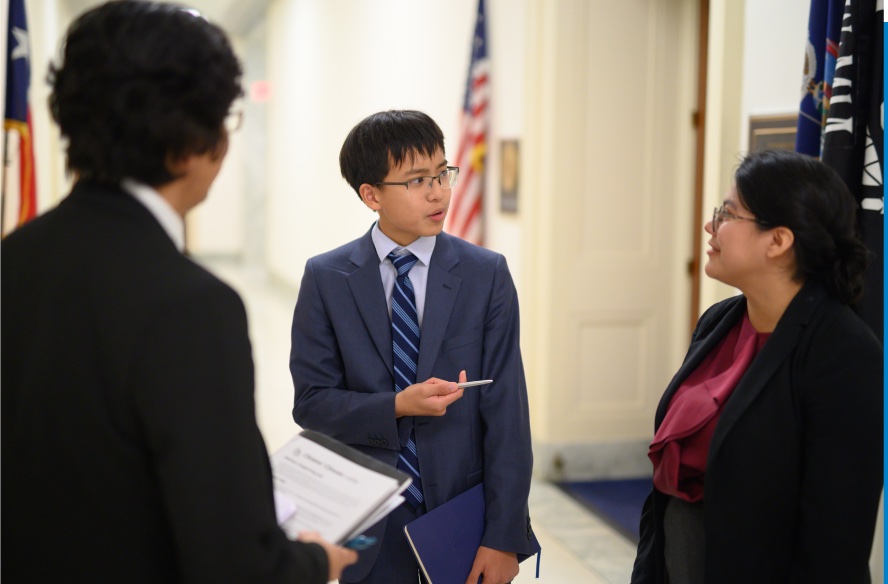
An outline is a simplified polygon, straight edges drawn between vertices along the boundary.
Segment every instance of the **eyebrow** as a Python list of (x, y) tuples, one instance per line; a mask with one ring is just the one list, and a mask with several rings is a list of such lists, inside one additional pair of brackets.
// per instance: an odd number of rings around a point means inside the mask
[[(429, 176), (431, 170), (425, 167), (420, 168), (412, 168), (405, 173), (409, 176)], [(447, 166), (447, 162), (446, 158), (436, 166), (436, 169), (442, 169)]]

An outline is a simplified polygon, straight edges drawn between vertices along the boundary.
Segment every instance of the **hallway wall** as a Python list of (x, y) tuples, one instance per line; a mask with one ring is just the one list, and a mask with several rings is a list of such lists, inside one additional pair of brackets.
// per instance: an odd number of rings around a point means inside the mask
[[(275, 279), (297, 289), (306, 258), (363, 235), (375, 218), (339, 176), (338, 155), (341, 143), (351, 126), (370, 113), (387, 108), (416, 108), (428, 112), (441, 124), (452, 158), (458, 145), (459, 111), (465, 86), (476, 0), (419, 3), (411, 0), (272, 0), (263, 25), (234, 39), (245, 64), (245, 82), (268, 80), (271, 90), (267, 103), (244, 102), (245, 128), (233, 137), (230, 156), (207, 204), (189, 218), (189, 246), (196, 255), (237, 256), (263, 265)], [(787, 0), (776, 6), (768, 0), (713, 0), (710, 39), (709, 112), (704, 213), (720, 202), (745, 141), (749, 114), (794, 111), (798, 98), (809, 0)], [(558, 66), (564, 54), (532, 55), (529, 40), (538, 23), (529, 21), (529, 0), (488, 0), (488, 36), (492, 66), (492, 116), (486, 198), (488, 246), (506, 255), (516, 281), (525, 317), (543, 314), (550, 308), (527, 294), (538, 275), (527, 267), (547, 260), (521, 241), (546, 210), (557, 204), (542, 190), (519, 184), (519, 214), (511, 215), (499, 212), (499, 142), (504, 138), (521, 138), (523, 170), (534, 168), (541, 175), (552, 176), (569, 145), (547, 142), (544, 157), (528, 143), (528, 124), (538, 116), (529, 103), (528, 68), (532, 57), (540, 70)], [(46, 111), (46, 68), (72, 15), (63, 1), (27, 0), (32, 31), (32, 102), (34, 108), (41, 211), (53, 205), (66, 190), (60, 141)], [(608, 67), (620, 69), (620, 43), (629, 42), (642, 28), (631, 19), (617, 19), (604, 2), (573, 0), (570, 5), (590, 10), (592, 21), (612, 32), (608, 46), (599, 46), (600, 38), (579, 38), (565, 48), (569, 53), (591, 48), (594, 57), (610, 59)], [(640, 443), (647, 439), (648, 425), (612, 430), (603, 427), (548, 430), (535, 412), (534, 437), (550, 444), (565, 440), (578, 452), (588, 451), (587, 444), (628, 440)], [(669, 336), (660, 338), (668, 361), (656, 378), (666, 377), (680, 358), (682, 340)], [(701, 308), (737, 291), (705, 279)], [(689, 226), (686, 219), (669, 225), (680, 249), (695, 232), (704, 237), (701, 226)], [(559, 403), (567, 398), (555, 388), (539, 387), (538, 404)], [(539, 353), (530, 351), (530, 334), (524, 330), (525, 358), (529, 371), (538, 365)], [(579, 190), (597, 186), (602, 177), (593, 173), (574, 183)], [(676, 313), (686, 310), (680, 284), (672, 288)], [(683, 257), (674, 257), (674, 272), (682, 269)], [(574, 99), (597, 99), (595, 82), (589, 95)], [(686, 71), (684, 85), (692, 84), (693, 72)], [(653, 93), (670, 90), (662, 84), (655, 84)], [(590, 241), (604, 241), (600, 231)], [(612, 285), (618, 289), (626, 283), (615, 280)]]
[[(297, 287), (307, 258), (361, 236), (376, 219), (340, 176), (337, 156), (348, 130), (367, 115), (385, 109), (420, 109), (434, 118), (442, 128), (450, 161), (455, 156), (459, 138), (459, 115), (465, 88), (476, 1), (419, 3), (408, 0), (379, 0), (371, 3), (352, 0), (276, 0), (268, 12), (268, 76), (274, 92), (268, 109), (267, 130), (269, 139), (267, 233), (268, 267), (275, 276)], [(488, 188), (485, 199), (488, 230), (488, 246), (506, 254), (515, 272), (521, 271), (517, 219), (498, 213), (497, 167), (499, 139), (520, 136), (523, 111), (523, 84), (524, 0), (488, 0), (488, 39), (492, 65), (492, 125), (490, 138)]]

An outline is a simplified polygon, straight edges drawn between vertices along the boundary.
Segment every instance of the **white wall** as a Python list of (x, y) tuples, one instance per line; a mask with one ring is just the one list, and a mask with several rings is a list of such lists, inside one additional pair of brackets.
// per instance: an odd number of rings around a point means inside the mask
[[(268, 266), (273, 275), (297, 287), (307, 258), (361, 236), (376, 219), (339, 175), (338, 154), (347, 132), (365, 116), (384, 109), (420, 109), (434, 118), (445, 133), (445, 146), (452, 159), (458, 146), (460, 111), (468, 67), (477, 0), (420, 3), (409, 0), (276, 0), (270, 8), (268, 22), (268, 73), (274, 93), (268, 108), (267, 128), (269, 137), (267, 234)], [(492, 64), (492, 118), (490, 169), (496, 168), (500, 138), (520, 136), (523, 104), (524, 0), (488, 0), (488, 38)], [(520, 271), (518, 222), (514, 216), (501, 216), (498, 210), (498, 194), (488, 187), (486, 207), (489, 246), (506, 254), (515, 273)], [(496, 184), (497, 176), (488, 176), (488, 185)]]
[[(523, 125), (525, 117), (526, 38), (527, 16), (526, 0), (487, 0), (488, 12), (488, 38), (490, 45), (492, 79), (490, 144), (487, 161), (488, 165), (487, 186), (485, 193), (486, 225), (487, 231), (486, 246), (502, 253), (506, 256), (521, 297), (524, 280), (524, 263), (521, 253), (521, 239), (520, 217), (528, 212), (527, 199), (538, 195), (518, 185), (518, 214), (508, 214), (499, 212), (501, 163), (500, 141), (504, 139), (519, 139), (519, 149), (525, 145), (520, 141), (526, 131)], [(520, 164), (535, 164), (523, 154), (527, 149), (522, 149), (519, 153)], [(468, 46), (465, 50), (468, 56)]]
[(744, 55), (742, 93), (742, 114), (739, 150), (745, 151), (748, 146), (748, 121), (750, 115), (797, 114), (801, 97), (802, 73), (804, 62), (804, 50), (807, 39), (807, 27), (810, 0), (745, 0)]
[(230, 137), (227, 155), (216, 181), (212, 184), (207, 199), (186, 216), (186, 245), (190, 252), (205, 256), (240, 256), (245, 244), (244, 235), (245, 225), (244, 218), (245, 194), (249, 186), (245, 179), (245, 149), (249, 148), (240, 132), (235, 132)]

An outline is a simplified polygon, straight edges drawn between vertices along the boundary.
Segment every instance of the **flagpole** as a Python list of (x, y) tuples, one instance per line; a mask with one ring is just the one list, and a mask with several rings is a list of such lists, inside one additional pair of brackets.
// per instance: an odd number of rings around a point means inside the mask
[(9, 164), (8, 155), (8, 150), (9, 132), (4, 128), (3, 150), (2, 155), (3, 164), (2, 173), (2, 185), (0, 185), (0, 237), (5, 236), (4, 230), (5, 224), (5, 216), (7, 197), (7, 168)]

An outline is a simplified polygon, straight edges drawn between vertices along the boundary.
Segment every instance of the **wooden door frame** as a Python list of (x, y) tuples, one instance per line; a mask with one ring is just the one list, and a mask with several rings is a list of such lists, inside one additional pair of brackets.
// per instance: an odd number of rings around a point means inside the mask
[(693, 117), (696, 134), (695, 144), (694, 194), (692, 223), (693, 227), (692, 256), (688, 266), (691, 279), (691, 291), (689, 319), (689, 331), (693, 331), (699, 315), (701, 288), (701, 268), (702, 240), (696, 227), (703, 223), (704, 169), (705, 156), (706, 106), (708, 55), (709, 14), (710, 0), (699, 0), (697, 83), (697, 107)]

